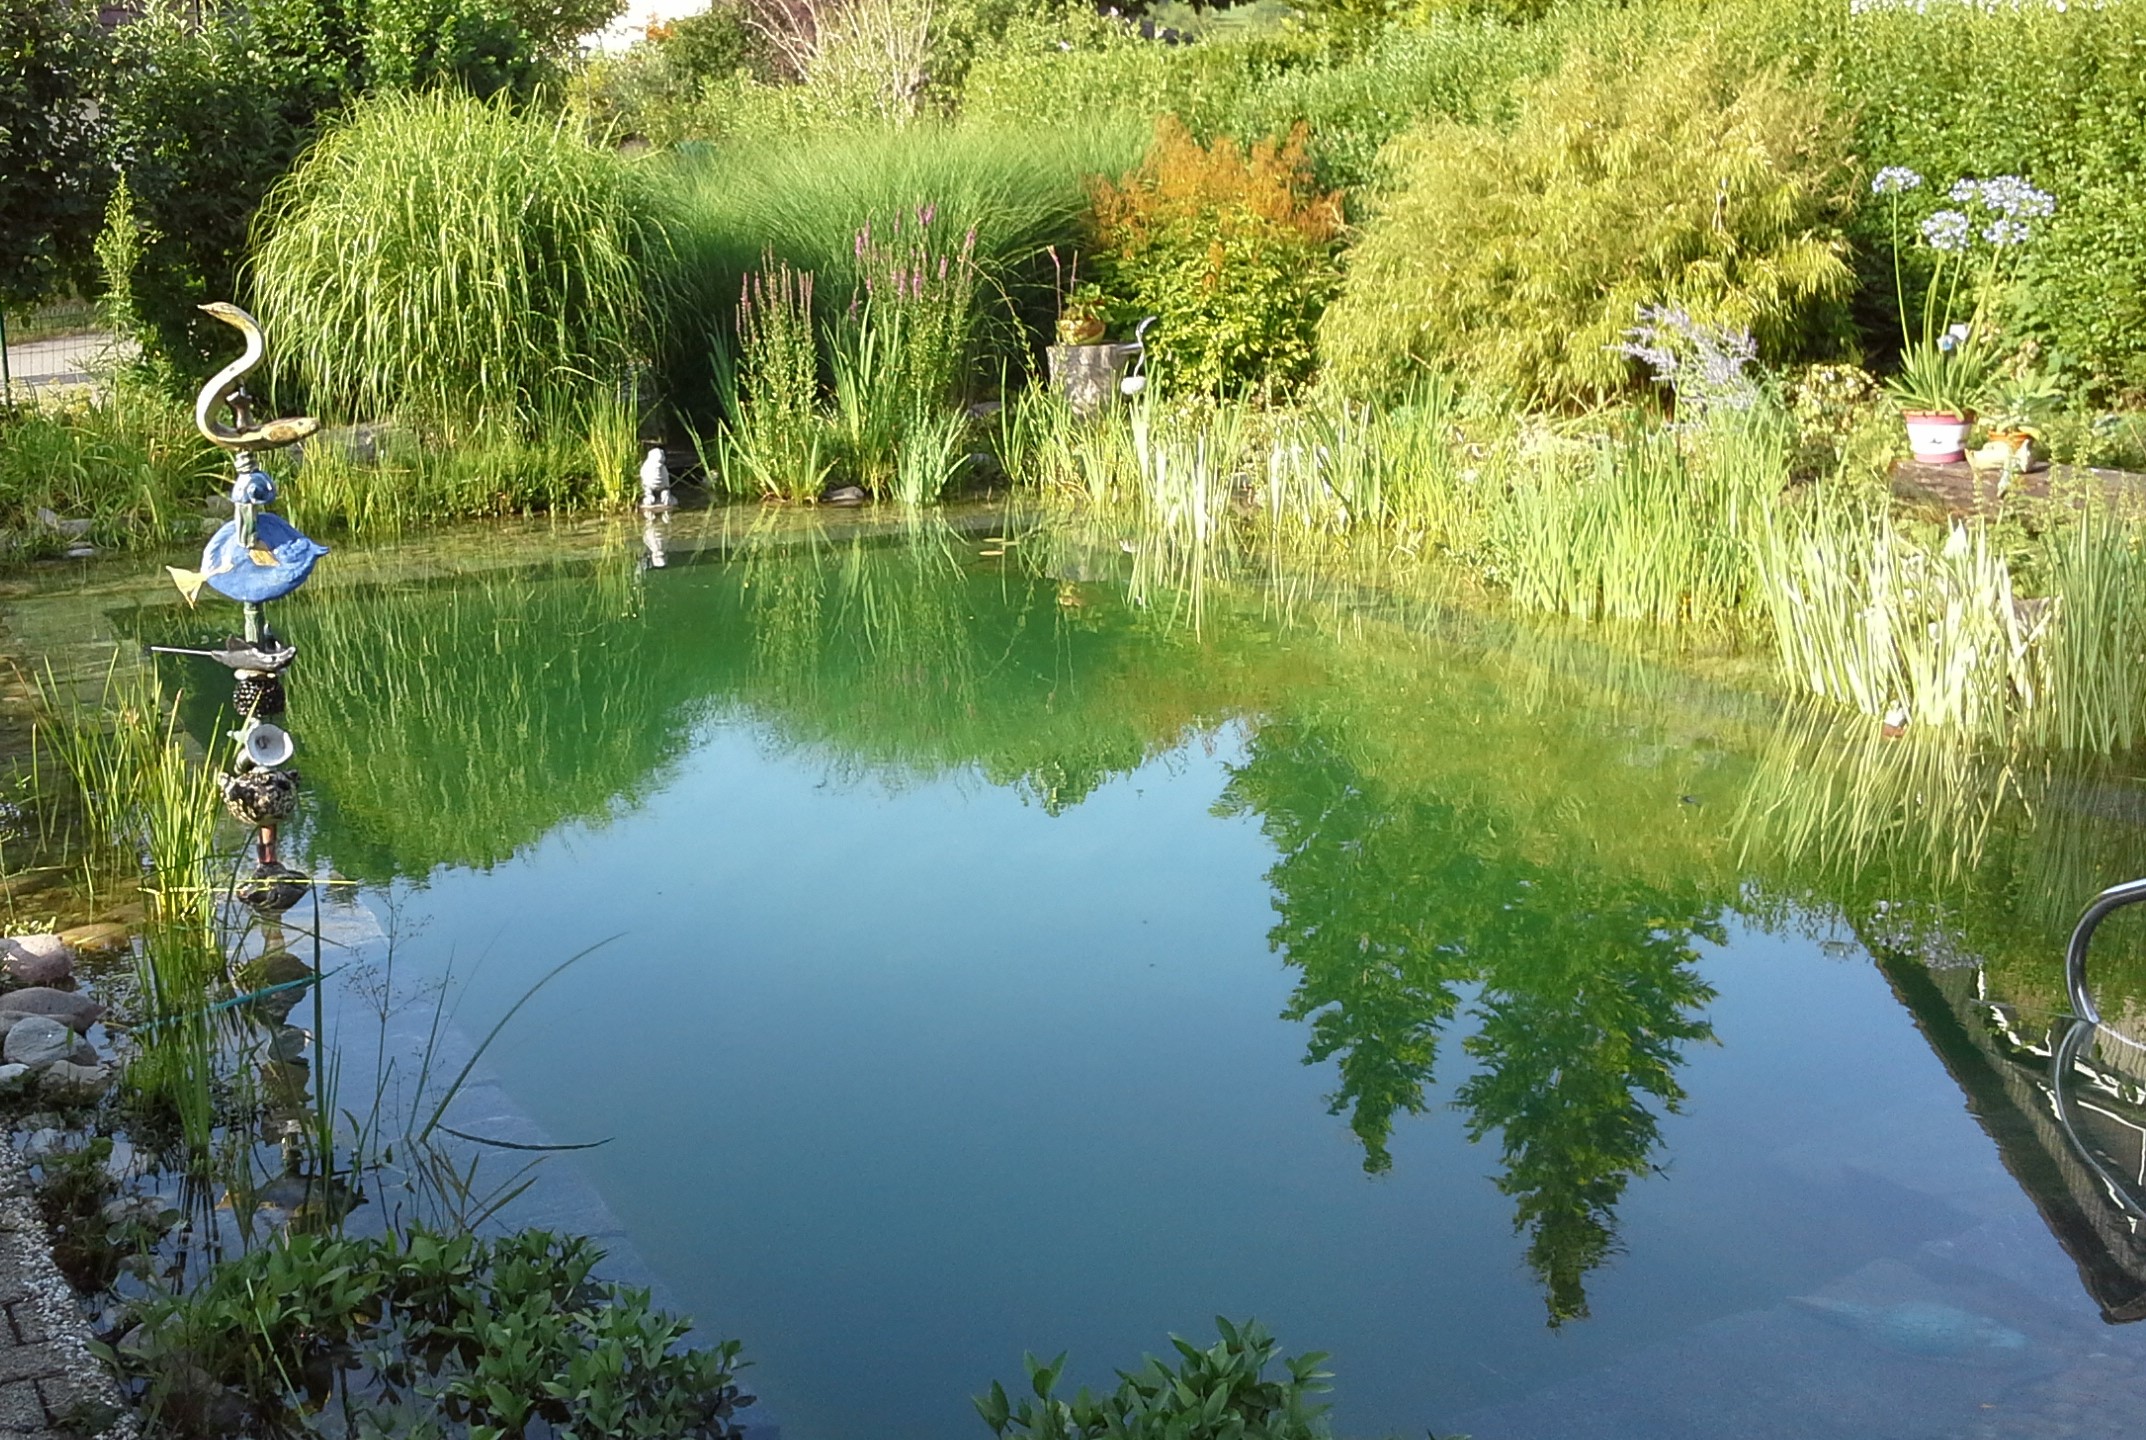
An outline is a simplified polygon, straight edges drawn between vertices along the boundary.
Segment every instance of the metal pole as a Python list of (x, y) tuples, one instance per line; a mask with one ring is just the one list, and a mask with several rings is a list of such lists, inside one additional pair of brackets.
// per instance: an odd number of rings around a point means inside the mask
[(12, 405), (12, 381), (10, 365), (7, 357), (8, 347), (5, 307), (0, 307), (0, 403)]

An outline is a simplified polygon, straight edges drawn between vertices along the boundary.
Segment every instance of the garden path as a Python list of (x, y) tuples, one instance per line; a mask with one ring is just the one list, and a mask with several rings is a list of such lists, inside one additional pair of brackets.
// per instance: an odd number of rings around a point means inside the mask
[(90, 1352), (87, 1328), (52, 1258), (49, 1236), (37, 1210), (31, 1180), (20, 1156), (0, 1139), (0, 1440), (61, 1440), (65, 1437), (95, 1437), (99, 1440), (133, 1440), (139, 1432), (122, 1406), (114, 1381)]

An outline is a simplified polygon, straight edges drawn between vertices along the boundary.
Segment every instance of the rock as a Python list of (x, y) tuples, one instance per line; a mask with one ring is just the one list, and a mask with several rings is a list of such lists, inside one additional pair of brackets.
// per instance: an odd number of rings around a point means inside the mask
[(0, 994), (0, 1013), (10, 1012), (17, 1015), (54, 1017), (60, 1019), (78, 1031), (85, 1032), (104, 1014), (104, 1006), (86, 996), (47, 987), (31, 987)]
[(56, 934), (36, 934), (0, 940), (0, 965), (10, 975), (28, 985), (45, 986), (71, 977), (74, 963), (74, 950)]
[(77, 1038), (64, 1022), (51, 1016), (26, 1015), (10, 1029), (0, 1053), (8, 1064), (20, 1064), (32, 1070), (43, 1070), (55, 1064), (68, 1062)]
[(853, 485), (843, 485), (830, 488), (822, 497), (822, 503), (830, 506), (843, 507), (851, 507), (864, 505), (868, 497), (863, 488)]
[(46, 1067), (40, 1077), (40, 1083), (47, 1093), (69, 1098), (90, 1098), (102, 1094), (114, 1077), (111, 1068), (103, 1065), (83, 1065), (62, 1059)]
[(28, 1066), (18, 1063), (0, 1064), (0, 1094), (13, 1094), (23, 1090), (31, 1072)]
[(68, 1058), (74, 1064), (85, 1066), (93, 1066), (99, 1064), (101, 1059), (95, 1047), (86, 1040), (78, 1040)]
[(59, 932), (59, 938), (79, 952), (104, 954), (117, 952), (127, 948), (131, 933), (127, 925), (108, 922), (94, 922)]
[(177, 1217), (177, 1213), (162, 1197), (151, 1194), (133, 1194), (120, 1196), (106, 1202), (99, 1211), (107, 1222), (116, 1225), (131, 1223), (162, 1229)]

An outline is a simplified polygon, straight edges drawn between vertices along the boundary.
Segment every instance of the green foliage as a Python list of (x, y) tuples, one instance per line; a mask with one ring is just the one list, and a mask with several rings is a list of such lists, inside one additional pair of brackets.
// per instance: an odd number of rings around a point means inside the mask
[(1339, 197), (1309, 194), (1301, 127), (1283, 145), (1264, 140), (1245, 152), (1225, 137), (1203, 147), (1175, 120), (1165, 119), (1141, 167), (1119, 183), (1100, 182), (1095, 209), (1100, 280), (1128, 311), (1160, 319), (1152, 342), (1154, 364), (1171, 384), (1205, 392), (1246, 390), (1285, 392), (1308, 378), (1315, 359), (1315, 325), (1336, 278), (1331, 252), (1341, 224)]
[(101, 208), (99, 164), (100, 118), (84, 100), (98, 92), (99, 33), (94, 14), (73, 0), (0, 0), (0, 215), (0, 305), (26, 304), (88, 279), (82, 261)]
[(60, 554), (72, 541), (39, 519), (42, 510), (66, 520), (89, 520), (88, 542), (110, 548), (163, 544), (195, 533), (202, 498), (218, 489), (223, 468), (218, 453), (196, 434), (189, 414), (169, 399), (135, 383), (123, 383), (96, 397), (82, 396), (0, 409), (0, 533), (10, 550), (32, 556)]
[(523, 29), (514, 16), (488, 0), (368, 0), (365, 56), (373, 82), (382, 89), (458, 88), (481, 98), (503, 93), (526, 98), (540, 73), (536, 39)]
[(812, 300), (812, 277), (773, 260), (763, 269), (747, 277), (738, 305), (736, 369), (725, 376), (725, 407), (730, 419), (721, 447), (721, 474), (730, 493), (802, 501), (818, 497), (828, 469), (821, 457), (818, 348)]
[[(1784, 58), (1832, 89), (1854, 120), (1856, 151), (1872, 165), (1902, 165), (1928, 176), (2017, 175), (2055, 194), (2058, 212), (2022, 269), (2022, 286), (2005, 324), (2040, 338), (2057, 359), (2067, 380), (2105, 398), (2146, 390), (2146, 188), (2146, 11), (2136, 0), (2060, 6), (1944, 4), (1872, 7), (1858, 14), (1827, 0), (1738, 0), (1716, 11), (1758, 64)], [(1866, 196), (1849, 229), (1863, 258), (1861, 324), (1879, 338), (1893, 328), (1893, 295), (1884, 243), (1889, 217), (1883, 199)]]
[(160, 3), (111, 35), (112, 69), (108, 108), (111, 152), (128, 178), (142, 221), (154, 231), (135, 277), (135, 305), (173, 363), (192, 369), (223, 348), (229, 333), (194, 308), (206, 300), (236, 298), (253, 214), (266, 192), (316, 134), (324, 118), (356, 94), (363, 84), (359, 22), (340, 0), (264, 0), (242, 7), (217, 7), (197, 25), (190, 6)]
[(1704, 322), (1749, 329), (1772, 357), (1785, 358), (1833, 328), (1832, 310), (1851, 278), (1830, 218), (1842, 201), (1846, 137), (1817, 91), (1774, 73), (1749, 75), (1717, 40), (1703, 36), (1629, 64), (1618, 58), (1575, 56), (1552, 78), (1528, 88), (1511, 132), (1439, 121), (1397, 140), (1392, 161), (1399, 183), (1348, 258), (1342, 295), (1325, 316), (1320, 335), (1337, 381), (1360, 390), (1393, 387), (1420, 365), (1447, 368), (1538, 402), (1567, 405), (1600, 402), (1631, 384), (1630, 365), (1614, 348), (1640, 305), (1674, 303)]
[[(727, 1438), (738, 1433), (735, 1412), (752, 1401), (736, 1386), (738, 1344), (678, 1351), (687, 1323), (652, 1308), (647, 1293), (593, 1281), (601, 1252), (585, 1239), (528, 1231), (489, 1240), (417, 1230), (373, 1240), (302, 1234), (216, 1265), (194, 1290), (141, 1305), (143, 1344), (131, 1356), (152, 1413), (173, 1435), (218, 1434), (213, 1388), (227, 1390), (261, 1419), (327, 1435), (339, 1420), (378, 1435), (504, 1437), (541, 1422), (563, 1436)], [(341, 1389), (332, 1413), (312, 1414), (331, 1397), (327, 1376), (344, 1367), (370, 1367), (384, 1386), (375, 1397)]]
[(1218, 1315), (1219, 1342), (1203, 1350), (1173, 1334), (1174, 1362), (1148, 1356), (1134, 1372), (1120, 1372), (1121, 1382), (1114, 1392), (1098, 1398), (1084, 1388), (1070, 1403), (1054, 1396), (1066, 1356), (1045, 1364), (1028, 1354), (1024, 1359), (1033, 1396), (1012, 1401), (999, 1381), (973, 1402), (996, 1436), (1033, 1440), (1318, 1440), (1327, 1433), (1322, 1418), (1326, 1406), (1310, 1399), (1327, 1389), (1328, 1374), (1318, 1368), (1327, 1357), (1320, 1351), (1281, 1361), (1286, 1378), (1268, 1379), (1265, 1372), (1278, 1350), (1275, 1340), (1254, 1320), (1237, 1325)]
[(1507, 123), (1516, 109), (1520, 83), (1553, 69), (1573, 36), (1569, 22), (1510, 26), (1473, 16), (1439, 13), (1416, 25), (1385, 28), (1361, 51), (1332, 64), (1290, 67), (1257, 79), (1234, 106), (1227, 127), (1241, 139), (1252, 140), (1285, 133), (1300, 122), (1309, 128), (1309, 157), (1320, 185), (1355, 191), (1383, 181), (1379, 155), (1384, 144), (1406, 129), (1436, 117), (1472, 123)]
[(1163, 114), (1176, 116), (1198, 135), (1229, 132), (1244, 96), (1257, 77), (1309, 61), (1310, 52), (1286, 39), (1171, 46), (1141, 38), (1130, 21), (1101, 15), (1085, 4), (1072, 4), (1057, 12), (1023, 17), (1008, 26), (1002, 38), (972, 61), (962, 91), (961, 116), (969, 124), (1031, 130), (1112, 128), (1144, 133)]
[(584, 434), (617, 408), (653, 345), (667, 250), (643, 178), (617, 155), (589, 145), (560, 123), (452, 93), (375, 97), (325, 137), (268, 201), (253, 273), (262, 321), (321, 410), (365, 420), (401, 415), (441, 435), (533, 436), (551, 426)]
[(931, 211), (937, 232), (958, 238), (974, 232), (972, 312), (961, 321), (986, 372), (996, 376), (999, 360), (1024, 365), (1031, 335), (1050, 314), (1050, 248), (1076, 245), (1088, 206), (1086, 176), (1124, 168), (1137, 144), (1118, 133), (1013, 132), (917, 124), (902, 129), (820, 133), (763, 141), (740, 141), (676, 157), (662, 176), (675, 193), (678, 214), (672, 229), (686, 314), (700, 323), (675, 326), (664, 367), (672, 397), (698, 413), (711, 410), (706, 362), (711, 346), (731, 343), (723, 333), (745, 280), (768, 256), (813, 276), (822, 322), (830, 322), (864, 291), (867, 268), (859, 233)]

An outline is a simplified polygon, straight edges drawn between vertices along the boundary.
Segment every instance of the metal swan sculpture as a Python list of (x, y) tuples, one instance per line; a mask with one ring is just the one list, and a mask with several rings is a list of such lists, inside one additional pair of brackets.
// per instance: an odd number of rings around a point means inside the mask
[[(318, 432), (321, 423), (313, 417), (285, 417), (254, 424), (239, 382), (264, 358), (265, 344), (260, 326), (250, 314), (233, 304), (220, 301), (200, 305), (200, 309), (242, 333), (246, 346), (240, 357), (211, 377), (198, 395), (194, 416), (200, 433), (214, 444), (232, 451), (271, 449), (291, 445)], [(230, 406), (237, 428), (223, 424), (214, 417), (218, 405)]]

